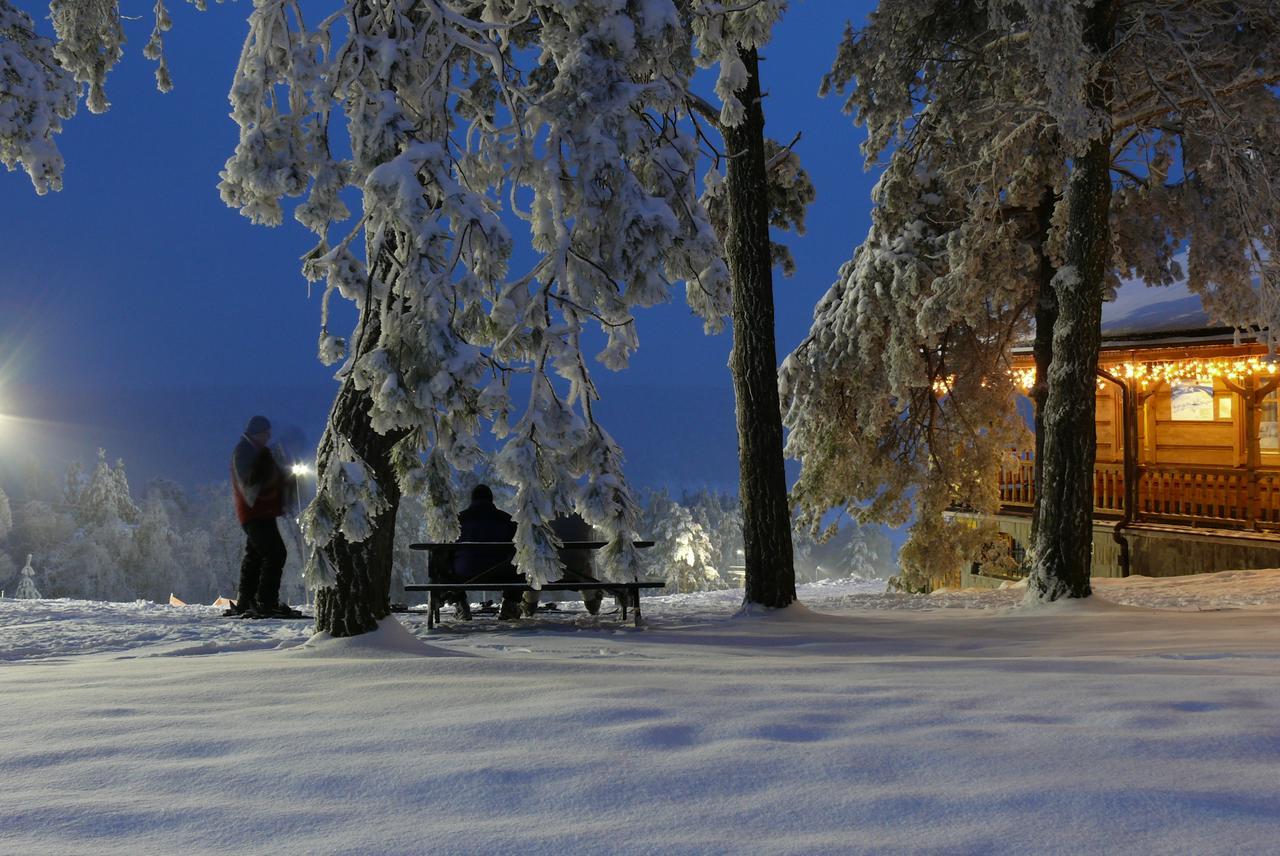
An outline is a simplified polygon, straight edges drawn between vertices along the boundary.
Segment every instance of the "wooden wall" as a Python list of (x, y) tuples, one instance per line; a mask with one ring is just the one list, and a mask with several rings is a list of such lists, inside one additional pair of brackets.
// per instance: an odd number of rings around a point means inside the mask
[(1122, 402), (1120, 394), (1114, 384), (1108, 383), (1098, 391), (1096, 399), (1096, 422), (1097, 442), (1096, 461), (1101, 462), (1121, 462), (1123, 458), (1123, 447)]
[[(1139, 414), (1139, 462), (1153, 464), (1180, 464), (1202, 466), (1236, 466), (1245, 464), (1243, 402), (1218, 382), (1214, 384), (1214, 419), (1202, 421), (1172, 420), (1170, 388), (1164, 384), (1146, 400)], [(1222, 399), (1230, 400), (1230, 417), (1220, 416)]]
[[(1165, 384), (1147, 398), (1138, 413), (1139, 462), (1149, 464), (1179, 464), (1195, 466), (1243, 466), (1246, 461), (1246, 443), (1242, 400), (1219, 383), (1215, 383), (1214, 419), (1205, 421), (1173, 420), (1170, 389)], [(1117, 387), (1107, 384), (1098, 390), (1096, 404), (1097, 461), (1119, 463), (1123, 461), (1122, 397)], [(1262, 451), (1263, 466), (1280, 466), (1280, 451)], [(1230, 417), (1219, 416), (1221, 399), (1230, 399)]]

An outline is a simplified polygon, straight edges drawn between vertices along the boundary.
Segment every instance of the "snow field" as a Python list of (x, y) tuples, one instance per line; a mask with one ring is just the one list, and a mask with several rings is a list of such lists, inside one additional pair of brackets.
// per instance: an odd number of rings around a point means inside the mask
[(1274, 852), (1280, 798), (1280, 570), (1161, 580), (1101, 581), (1090, 603), (1020, 607), (1018, 590), (909, 597), (876, 594), (862, 581), (804, 587), (803, 606), (764, 616), (735, 614), (733, 594), (674, 596), (646, 601), (647, 631), (568, 614), (512, 625), (482, 620), (429, 633), (416, 615), (355, 640), (309, 639), (306, 623), (216, 620), (208, 609), (60, 601), (0, 601), (0, 778), (0, 853), (529, 853)]

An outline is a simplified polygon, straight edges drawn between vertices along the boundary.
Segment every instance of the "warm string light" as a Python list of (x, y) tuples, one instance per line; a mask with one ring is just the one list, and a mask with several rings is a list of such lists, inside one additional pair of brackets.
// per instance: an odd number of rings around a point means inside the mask
[[(1136, 382), (1140, 388), (1161, 383), (1171, 384), (1188, 382), (1210, 384), (1219, 379), (1236, 383), (1255, 377), (1271, 377), (1280, 373), (1280, 362), (1265, 356), (1204, 358), (1157, 362), (1125, 362), (1102, 366), (1105, 371), (1123, 380)], [(1010, 369), (1009, 373), (1015, 384), (1025, 392), (1035, 384), (1036, 374), (1034, 367)], [(1099, 388), (1105, 387), (1105, 381), (1099, 380)]]
[[(941, 396), (949, 395), (953, 390), (955, 383), (956, 375), (950, 375), (933, 381), (932, 388), (935, 394)], [(979, 382), (980, 388), (986, 388), (989, 382), (984, 378)]]
[(1280, 368), (1273, 359), (1254, 357), (1195, 359), (1172, 362), (1136, 363), (1127, 362), (1108, 367), (1108, 371), (1124, 380), (1136, 380), (1141, 387), (1156, 383), (1199, 382), (1209, 383), (1217, 379), (1235, 383), (1252, 377), (1276, 375)]

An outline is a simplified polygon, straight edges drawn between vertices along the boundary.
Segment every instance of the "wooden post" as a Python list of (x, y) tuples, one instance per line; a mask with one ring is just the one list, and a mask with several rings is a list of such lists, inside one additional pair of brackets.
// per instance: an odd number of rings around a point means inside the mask
[(1260, 502), (1257, 470), (1260, 463), (1260, 411), (1255, 382), (1251, 377), (1248, 392), (1244, 398), (1246, 417), (1246, 467), (1248, 483), (1247, 494), (1247, 510), (1250, 527), (1257, 530)]
[(1244, 420), (1246, 431), (1247, 512), (1250, 527), (1255, 530), (1259, 529), (1259, 521), (1261, 508), (1258, 470), (1261, 464), (1260, 451), (1260, 422), (1261, 416), (1260, 405), (1263, 399), (1280, 384), (1280, 378), (1272, 378), (1262, 385), (1258, 385), (1256, 379), (1251, 377), (1245, 386), (1240, 386), (1224, 378), (1224, 385), (1240, 397), (1244, 405)]
[(1157, 445), (1157, 421), (1156, 408), (1153, 400), (1164, 381), (1158, 380), (1148, 389), (1141, 390), (1137, 394), (1137, 401), (1142, 410), (1144, 434), (1142, 450), (1142, 463), (1154, 463), (1158, 462)]
[[(1135, 488), (1133, 493), (1134, 505), (1131, 516), (1135, 521), (1141, 517), (1142, 507), (1140, 492), (1142, 482), (1146, 474), (1146, 464), (1157, 462), (1156, 437), (1156, 418), (1154, 397), (1165, 381), (1157, 379), (1149, 389), (1133, 390), (1134, 409), (1142, 412), (1144, 435), (1140, 457), (1134, 467)], [(1133, 416), (1135, 441), (1136, 446), (1137, 422), (1138, 417), (1135, 412)]]
[(1099, 366), (1096, 370), (1098, 375), (1113, 383), (1120, 390), (1122, 405), (1120, 419), (1122, 434), (1121, 446), (1122, 458), (1122, 517), (1114, 527), (1112, 536), (1119, 549), (1119, 561), (1122, 578), (1131, 575), (1131, 558), (1129, 544), (1122, 531), (1134, 520), (1137, 503), (1137, 483), (1139, 470), (1137, 462), (1137, 412), (1138, 395), (1136, 389), (1130, 383), (1126, 383)]
[(1223, 383), (1231, 397), (1232, 443), (1232, 458), (1234, 466), (1243, 467), (1247, 462), (1247, 427), (1243, 417), (1244, 411), (1244, 402), (1236, 385), (1229, 383), (1224, 379)]

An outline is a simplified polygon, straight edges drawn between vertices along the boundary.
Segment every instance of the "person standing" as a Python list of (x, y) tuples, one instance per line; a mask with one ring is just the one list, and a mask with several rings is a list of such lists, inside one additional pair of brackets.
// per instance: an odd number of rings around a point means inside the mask
[(232, 452), (231, 477), (236, 515), (246, 536), (246, 546), (241, 568), (237, 603), (224, 614), (253, 618), (297, 617), (302, 614), (279, 602), (279, 589), (287, 553), (276, 519), (284, 514), (287, 479), (268, 445), (271, 435), (271, 424), (265, 416), (255, 416), (250, 419), (240, 440)]

